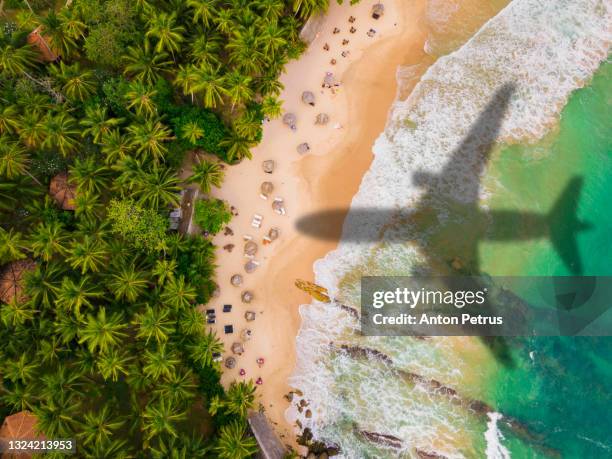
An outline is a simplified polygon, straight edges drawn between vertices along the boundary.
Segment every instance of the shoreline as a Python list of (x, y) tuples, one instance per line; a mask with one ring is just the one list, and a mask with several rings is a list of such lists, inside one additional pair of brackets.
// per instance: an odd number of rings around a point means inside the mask
[[(217, 250), (219, 297), (211, 300), (209, 306), (233, 305), (232, 313), (218, 315), (218, 322), (214, 327), (225, 346), (224, 358), (231, 356), (231, 344), (242, 341), (239, 333), (246, 328), (252, 331), (252, 338), (244, 343), (245, 353), (236, 357), (235, 369), (224, 368), (222, 380), (225, 385), (244, 378), (237, 373), (242, 369), (246, 370), (245, 380), (262, 377), (263, 383), (257, 390), (259, 401), (283, 442), (295, 447), (295, 428), (284, 419), (289, 403), (283, 396), (293, 389), (287, 383), (295, 365), (295, 339), (300, 327), (299, 304), (310, 303), (310, 297), (293, 286), (296, 279), (314, 280), (313, 263), (337, 246), (337, 241), (321, 241), (297, 233), (293, 224), (301, 216), (329, 208), (348, 208), (373, 158), (372, 149), (375, 140), (383, 131), (397, 92), (396, 72), (399, 65), (420, 64), (426, 56), (423, 47), (427, 34), (423, 24), (425, 0), (407, 4), (395, 1), (385, 3), (385, 16), (377, 21), (370, 18), (369, 11), (374, 1), (365, 1), (353, 6), (332, 4), (315, 39), (299, 60), (290, 63), (281, 79), (286, 88), (281, 95), (284, 112), (296, 113), (298, 119), (296, 133), (292, 131), (278, 119), (265, 124), (262, 143), (253, 149), (253, 159), (227, 168), (224, 186), (212, 194), (236, 207), (238, 214), (230, 223), (234, 236), (217, 235), (214, 240)], [(261, 266), (252, 274), (244, 273), (243, 237), (247, 233), (260, 245), (256, 257)], [(334, 94), (320, 88), (325, 71), (331, 71), (342, 84)], [(262, 246), (261, 239), (272, 225), (281, 230), (281, 237), (270, 245)], [(284, 198), (287, 215), (280, 216), (271, 211), (271, 201), (276, 195)], [(259, 184), (270, 180), (276, 188), (267, 202), (259, 197)], [(299, 101), (303, 90), (312, 90), (317, 100), (314, 108)], [(327, 126), (315, 126), (313, 121), (318, 113), (327, 113), (331, 119)], [(271, 175), (262, 171), (261, 162), (273, 158), (277, 167)], [(313, 152), (300, 157), (294, 147), (305, 140)], [(244, 282), (239, 288), (231, 286), (228, 279), (235, 273), (243, 274)], [(248, 305), (240, 302), (240, 292), (251, 290), (256, 298)], [(264, 217), (260, 230), (251, 227), (251, 217), (256, 213)], [(243, 316), (246, 309), (257, 312), (256, 321), (246, 322)], [(329, 222), (339, 239), (343, 221)], [(234, 335), (224, 335), (222, 327), (227, 324), (234, 325)], [(339, 56), (342, 49), (355, 55), (344, 60)], [(366, 36), (365, 32), (376, 25), (375, 38)], [(229, 242), (235, 246), (230, 253), (222, 248)], [(266, 361), (261, 368), (254, 361), (262, 356)], [(327, 61), (337, 55), (337, 65), (331, 66)], [(351, 25), (358, 29), (355, 34), (345, 33)], [(353, 24), (346, 21), (351, 14), (357, 19)], [(321, 48), (328, 42), (331, 48), (327, 53)], [(341, 46), (342, 39), (349, 39), (348, 47)], [(341, 33), (332, 34), (333, 27), (341, 28)]]

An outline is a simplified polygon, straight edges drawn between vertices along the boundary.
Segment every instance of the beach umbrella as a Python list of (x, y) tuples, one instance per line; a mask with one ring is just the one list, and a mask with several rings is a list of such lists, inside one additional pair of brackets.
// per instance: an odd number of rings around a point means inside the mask
[(371, 14), (374, 19), (379, 19), (384, 13), (384, 5), (380, 3), (378, 3), (372, 6)]
[(243, 291), (241, 295), (241, 299), (243, 303), (249, 303), (253, 300), (254, 296), (254, 294), (250, 291), (247, 290)]
[(225, 360), (225, 367), (229, 369), (233, 369), (235, 367), (236, 363), (236, 359), (233, 357), (227, 357)]
[(297, 147), (297, 151), (299, 154), (303, 154), (307, 153), (310, 149), (310, 147), (308, 143), (305, 142), (300, 144)]
[(238, 274), (236, 274), (232, 276), (230, 281), (233, 286), (239, 286), (243, 283), (243, 279), (242, 275)]
[(256, 254), (258, 249), (258, 246), (254, 241), (250, 240), (245, 243), (244, 250), (244, 254), (252, 256)]
[(315, 104), (315, 94), (310, 91), (304, 91), (302, 94), (302, 101), (307, 104), (314, 106)]
[(295, 129), (296, 127), (297, 118), (295, 114), (291, 113), (286, 113), (283, 117), (283, 123), (291, 128), (291, 129)]
[(260, 187), (261, 194), (264, 194), (262, 195), (267, 196), (273, 192), (274, 188), (274, 187), (272, 183), (268, 181), (264, 182), (263, 182)]
[(324, 125), (328, 123), (329, 121), (329, 117), (328, 115), (324, 113), (321, 113), (317, 115), (315, 122), (315, 124), (320, 125)]
[(256, 313), (253, 311), (246, 311), (244, 315), (246, 321), (251, 322), (249, 321), (254, 321), (256, 317)]
[(269, 174), (273, 173), (275, 166), (275, 162), (272, 160), (266, 160), (262, 162), (262, 168), (264, 172)]
[(284, 215), (285, 213), (284, 203), (283, 199), (279, 198), (276, 198), (272, 204), (272, 207), (275, 212), (281, 215)]
[(272, 241), (276, 240), (279, 236), (280, 235), (280, 231), (278, 228), (274, 227), (270, 229), (268, 233), (268, 238)]
[(244, 348), (242, 344), (238, 342), (234, 342), (231, 347), (232, 354), (233, 353), (237, 355), (242, 355), (244, 352)]
[(243, 329), (240, 334), (242, 340), (245, 341), (249, 341), (252, 337), (252, 331), (249, 329)]
[(251, 273), (255, 271), (259, 265), (258, 263), (252, 260), (249, 260), (244, 266), (244, 268), (247, 273)]
[(335, 79), (332, 72), (326, 72), (326, 74), (323, 81), (323, 87), (327, 87), (329, 88), (335, 85)]

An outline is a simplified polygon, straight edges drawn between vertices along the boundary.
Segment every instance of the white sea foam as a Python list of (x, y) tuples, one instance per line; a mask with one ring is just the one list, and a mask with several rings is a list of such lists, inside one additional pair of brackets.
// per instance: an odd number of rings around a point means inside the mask
[[(610, 3), (602, 0), (515, 0), (491, 20), (459, 50), (438, 60), (425, 74), (408, 99), (394, 103), (385, 132), (378, 138), (373, 149), (375, 158), (352, 202), (352, 208), (407, 208), (418, 199), (421, 192), (413, 182), (413, 172), (420, 170), (435, 173), (440, 170), (497, 89), (504, 83), (513, 82), (517, 87), (501, 126), (498, 140), (504, 142), (531, 142), (544, 136), (555, 123), (571, 92), (586, 83), (608, 53), (612, 39)], [(456, 448), (457, 438), (466, 437), (474, 422), (456, 407), (431, 398), (425, 391), (415, 391), (398, 379), (395, 373), (379, 362), (361, 362), (330, 350), (330, 342), (375, 348), (392, 356), (396, 365), (446, 382), (459, 381), (466, 370), (460, 362), (444, 360), (444, 339), (435, 339), (422, 343), (394, 338), (364, 338), (355, 333), (356, 322), (346, 311), (319, 304), (301, 306), (302, 325), (297, 341), (298, 364), (289, 382), (304, 392), (314, 412), (313, 418), (306, 419), (296, 412), (289, 414), (291, 420), (298, 418), (319, 438), (339, 444), (345, 457), (397, 457), (398, 451), (390, 451), (371, 445), (356, 433), (361, 428), (402, 438), (407, 455), (416, 448), (435, 451), (450, 457), (461, 457)], [(337, 248), (315, 264), (316, 280), (345, 304), (359, 305), (358, 281), (361, 275), (407, 274), (419, 257), (414, 245), (383, 241), (377, 244), (342, 240)], [(386, 222), (382, 212), (377, 221), (370, 215), (349, 212), (343, 230), (368, 241), (378, 236)], [(462, 175), (471, 171), (460, 171), (447, 185), (455, 198), (463, 198)], [(491, 418), (487, 431), (487, 455), (494, 436), (498, 442), (496, 419)], [(496, 457), (507, 457), (504, 445), (496, 444)]]
[(497, 423), (502, 419), (502, 414), (495, 412), (491, 413), (488, 413), (489, 420), (487, 424), (487, 429), (485, 433), (486, 447), (486, 455), (488, 459), (510, 459), (510, 454), (507, 448), (502, 443), (504, 436), (499, 430)]

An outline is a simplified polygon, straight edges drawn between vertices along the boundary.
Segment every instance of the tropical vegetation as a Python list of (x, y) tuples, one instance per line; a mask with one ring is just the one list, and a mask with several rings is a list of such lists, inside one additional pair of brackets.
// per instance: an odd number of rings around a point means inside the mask
[[(207, 303), (214, 289), (214, 247), (206, 235), (182, 235), (170, 229), (168, 214), (180, 204), (180, 189), (194, 182), (205, 194), (222, 184), (224, 165), (252, 157), (250, 150), (261, 138), (261, 121), (281, 114), (279, 77), (288, 61), (303, 51), (298, 31), (310, 15), (327, 8), (327, 0), (44, 0), (4, 0), (0, 5), (0, 318), (0, 416), (28, 409), (36, 415), (38, 428), (49, 438), (77, 438), (77, 457), (106, 458), (150, 457), (155, 458), (250, 457), (257, 449), (246, 428), (246, 414), (255, 404), (254, 385), (243, 382), (224, 389), (220, 383), (220, 341), (207, 328), (197, 306)], [(210, 199), (196, 205), (196, 217), (211, 235), (231, 218), (224, 203)], [(210, 158), (196, 164), (190, 180), (178, 178), (188, 151)]]

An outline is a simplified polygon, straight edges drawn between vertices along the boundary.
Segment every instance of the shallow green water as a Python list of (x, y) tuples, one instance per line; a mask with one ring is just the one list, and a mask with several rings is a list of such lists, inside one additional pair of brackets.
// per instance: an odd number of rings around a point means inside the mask
[[(500, 426), (505, 436), (504, 444), (514, 457), (547, 457), (547, 452), (536, 445), (544, 445), (559, 451), (564, 458), (593, 458), (612, 457), (612, 422), (610, 416), (612, 397), (609, 385), (612, 380), (612, 338), (543, 338), (517, 339), (512, 342), (513, 367), (495, 363), (497, 367), (496, 377), (490, 381), (487, 398), (501, 413), (515, 417), (536, 435), (536, 439), (520, 439)], [(517, 145), (504, 148), (494, 156), (486, 184), (494, 190), (490, 201), (492, 209), (505, 208), (548, 212), (572, 176), (583, 176), (584, 184), (578, 206), (578, 215), (593, 225), (592, 229), (578, 235), (578, 246), (586, 275), (612, 275), (612, 125), (611, 121), (612, 77), (612, 63), (605, 63), (598, 71), (589, 86), (575, 92), (563, 111), (558, 129), (536, 145)], [(480, 248), (481, 265), (486, 273), (499, 275), (570, 275), (571, 271), (562, 261), (547, 239), (512, 243), (485, 243)]]

